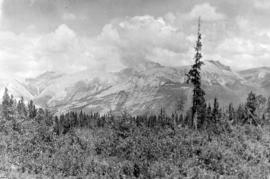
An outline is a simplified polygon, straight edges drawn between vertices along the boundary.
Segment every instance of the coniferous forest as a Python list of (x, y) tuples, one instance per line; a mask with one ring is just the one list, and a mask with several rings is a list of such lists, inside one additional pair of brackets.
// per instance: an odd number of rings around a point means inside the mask
[(0, 168), (0, 177), (14, 178), (152, 178), (267, 178), (270, 174), (270, 125), (269, 121), (270, 99), (252, 92), (246, 95), (246, 101), (239, 105), (229, 104), (225, 106), (221, 106), (217, 97), (207, 105), (205, 98), (205, 93), (201, 85), (201, 78), (200, 71), (203, 66), (201, 50), (202, 50), (201, 34), (199, 28), (195, 50), (195, 62), (187, 75), (189, 83), (193, 86), (192, 106), (186, 112), (167, 114), (163, 108), (155, 115), (130, 116), (127, 110), (120, 115), (114, 115), (111, 111), (106, 114), (77, 112), (72, 111), (59, 115), (55, 115), (49, 110), (37, 107), (32, 100), (26, 102), (23, 97), (17, 101), (6, 89), (3, 95), (1, 109), (0, 134), (0, 153), (1, 157)]

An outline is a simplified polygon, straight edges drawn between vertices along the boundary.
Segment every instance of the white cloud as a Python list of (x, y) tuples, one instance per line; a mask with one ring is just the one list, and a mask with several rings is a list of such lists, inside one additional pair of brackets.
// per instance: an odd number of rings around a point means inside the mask
[(63, 72), (70, 73), (85, 69), (87, 69), (87, 65), (89, 64), (88, 57), (85, 53), (86, 45), (83, 40), (78, 37), (75, 32), (65, 25), (60, 25), (55, 31), (48, 34), (41, 35), (17, 34), (12, 32), (6, 31), (0, 31), (0, 73), (1, 77), (5, 78), (14, 77), (29, 77), (37, 75), (45, 71), (50, 70)]
[(217, 50), (222, 53), (226, 54), (226, 53), (231, 55), (232, 53), (235, 54), (251, 53), (254, 52), (255, 48), (254, 44), (250, 41), (248, 40), (244, 40), (240, 38), (238, 38), (234, 37), (236, 38), (227, 39), (222, 42), (218, 47)]
[(232, 37), (234, 38), (230, 38), (226, 39), (220, 44), (216, 48), (214, 53), (209, 56), (217, 56), (217, 53), (223, 62), (224, 63), (230, 65), (235, 69), (239, 69), (252, 68), (257, 66), (261, 66), (262, 64), (266, 65), (268, 64), (269, 66), (269, 56), (270, 52), (269, 49), (269, 45), (267, 45), (263, 43), (258, 41), (258, 42), (253, 41), (250, 39), (244, 39), (240, 37)]
[[(192, 63), (192, 58), (194, 54), (195, 32), (190, 31), (197, 25), (193, 21), (201, 12), (203, 20), (208, 22), (203, 25), (203, 31), (207, 31), (207, 36), (203, 33), (203, 49), (204, 57), (219, 60), (238, 69), (242, 67), (250, 67), (257, 64), (259, 59), (263, 63), (267, 64), (266, 58), (270, 55), (268, 42), (264, 42), (256, 41), (251, 38), (244, 38), (243, 34), (248, 34), (256, 31), (256, 29), (245, 31), (246, 27), (250, 24), (244, 17), (236, 19), (236, 27), (240, 29), (244, 33), (238, 36), (232, 31), (228, 36), (224, 35), (217, 41), (209, 42), (209, 38), (214, 39), (221, 36), (219, 33), (209, 33), (220, 24), (212, 21), (224, 19), (227, 16), (218, 13), (214, 7), (206, 3), (196, 6), (188, 13), (181, 16), (169, 13), (163, 17), (156, 18), (150, 15), (129, 17), (112, 21), (104, 26), (100, 34), (95, 37), (85, 37), (81, 36), (65, 24), (60, 25), (50, 33), (45, 34), (31, 33), (35, 31), (35, 26), (29, 28), (29, 34), (25, 33), (18, 34), (6, 31), (0, 31), (0, 76), (9, 76), (13, 75), (23, 77), (27, 77), (35, 75), (48, 70), (59, 71), (69, 73), (75, 72), (86, 69), (92, 70), (117, 71), (125, 67), (135, 67), (150, 61), (158, 62), (164, 65), (177, 66)], [(182, 26), (188, 25), (188, 31), (182, 30), (179, 21)], [(267, 31), (264, 31), (267, 37)], [(187, 17), (183, 20), (183, 16)], [(211, 35), (216, 37), (208, 37)], [(210, 43), (215, 45), (210, 46)]]
[(68, 48), (73, 48), (72, 46), (77, 43), (77, 37), (74, 31), (70, 29), (67, 25), (63, 24), (62, 24), (53, 32), (44, 36), (40, 41), (39, 44), (41, 45), (40, 48), (41, 50), (51, 52), (60, 52), (69, 50), (73, 50)]
[(33, 62), (35, 62), (34, 58), (33, 58), (32, 54), (34, 47), (35, 40), (36, 39), (31, 36), (27, 36), (26, 34), (16, 34), (12, 32), (4, 31), (0, 31), (0, 71), (1, 77), (7, 77), (16, 76), (20, 73), (21, 75), (21, 72), (26, 72), (33, 75), (33, 73), (35, 70), (35, 66), (33, 66)]
[(209, 3), (205, 3), (203, 4), (195, 5), (191, 11), (187, 15), (188, 17), (192, 19), (200, 17), (205, 21), (213, 21), (222, 20), (226, 18), (226, 16), (224, 14), (217, 12), (215, 7), (210, 5)]
[(45, 35), (40, 38), (37, 42), (34, 52), (34, 58), (39, 62), (41, 67), (45, 67), (49, 70), (59, 71), (68, 73), (75, 72), (79, 70), (87, 69), (86, 64), (87, 57), (84, 52), (86, 46), (81, 38), (79, 38), (75, 32), (66, 25), (62, 24), (53, 32)]
[(59, 25), (54, 31), (47, 34), (28, 33), (33, 35), (21, 34), (0, 31), (0, 59), (1, 71), (8, 76), (13, 75), (27, 77), (49, 70), (71, 73), (87, 69), (94, 70), (117, 71), (125, 67), (135, 67), (150, 61), (158, 62), (164, 65), (169, 65), (174, 66), (181, 65), (185, 65), (191, 61), (192, 57), (190, 53), (194, 44), (187, 35), (180, 31), (174, 25), (174, 19), (173, 14), (165, 18), (161, 17), (157, 18), (150, 16), (144, 16), (128, 17), (123, 19), (119, 19), (109, 24), (105, 25), (101, 32), (97, 37), (89, 38), (80, 36), (65, 24)]
[[(112, 23), (105, 26), (101, 34), (98, 38), (100, 43), (109, 44), (117, 49), (117, 51), (123, 64), (130, 67), (135, 67), (139, 63), (144, 63), (148, 61), (154, 61), (161, 58), (157, 56), (162, 54), (163, 59), (172, 55), (169, 54), (179, 54), (187, 52), (190, 44), (183, 33), (178, 31), (176, 27), (173, 26), (161, 17), (157, 18), (150, 16), (137, 16), (132, 18), (127, 18), (124, 20)], [(168, 52), (166, 57), (163, 52)], [(158, 50), (162, 51), (159, 53), (156, 51)], [(169, 64), (163, 63), (165, 65)], [(181, 60), (178, 60), (179, 63)], [(160, 60), (157, 61), (161, 62)]]

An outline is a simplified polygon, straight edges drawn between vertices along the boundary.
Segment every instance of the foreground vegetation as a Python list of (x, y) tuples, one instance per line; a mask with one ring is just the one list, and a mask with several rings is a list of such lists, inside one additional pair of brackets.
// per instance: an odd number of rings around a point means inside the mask
[(70, 112), (55, 118), (48, 110), (37, 109), (31, 100), (26, 107), (23, 98), (17, 102), (6, 91), (3, 98), (0, 134), (0, 153), (1, 157), (0, 168), (0, 177), (15, 178), (136, 178), (214, 178), (218, 177), (229, 178), (267, 178), (270, 174), (270, 126), (264, 116), (268, 109), (265, 99), (250, 92), (246, 104), (240, 105), (236, 109), (230, 104), (227, 109), (221, 109), (216, 98), (213, 105), (208, 104), (205, 120), (200, 129), (196, 130), (192, 126), (190, 112), (180, 115), (174, 114), (169, 117), (161, 110), (157, 116), (143, 116), (133, 117), (125, 113), (117, 117), (110, 114), (101, 116), (97, 113), (88, 115), (81, 113)]

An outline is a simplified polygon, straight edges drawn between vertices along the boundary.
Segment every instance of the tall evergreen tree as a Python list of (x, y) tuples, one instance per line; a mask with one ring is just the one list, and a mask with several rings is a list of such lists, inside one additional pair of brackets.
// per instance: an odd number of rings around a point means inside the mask
[(244, 123), (244, 121), (247, 115), (246, 116), (245, 108), (243, 104), (240, 104), (237, 109), (236, 114), (236, 119), (238, 120), (234, 121), (239, 124), (242, 123)]
[(216, 97), (215, 96), (214, 103), (212, 113), (212, 122), (217, 123), (218, 123), (220, 115), (220, 110), (218, 101)]
[(45, 113), (43, 109), (41, 108), (40, 107), (37, 111), (36, 117), (35, 120), (39, 123), (41, 123), (45, 118)]
[(268, 122), (265, 117), (265, 114), (262, 115), (262, 120), (261, 120), (263, 124), (263, 125), (268, 124)]
[(247, 117), (244, 121), (244, 123), (248, 122), (253, 124), (258, 125), (257, 116), (255, 112), (256, 112), (257, 104), (257, 99), (255, 94), (251, 91), (248, 96), (245, 108), (247, 116)]
[(30, 102), (28, 104), (28, 115), (30, 119), (32, 119), (36, 117), (37, 111), (37, 110), (32, 100), (30, 100)]
[(257, 104), (257, 99), (255, 94), (251, 91), (248, 95), (247, 101), (246, 103), (246, 107), (251, 113), (251, 114), (255, 115), (256, 108)]
[(262, 95), (257, 95), (256, 98), (256, 104), (257, 114), (259, 118), (262, 118), (264, 111), (267, 106), (266, 107), (267, 103), (266, 105), (267, 99)]
[[(193, 94), (192, 115), (192, 127), (198, 128), (202, 127), (203, 124), (205, 119), (206, 112), (206, 106), (205, 97), (204, 99), (205, 94), (204, 90), (201, 87), (201, 75), (200, 73), (201, 67), (204, 63), (201, 61), (202, 55), (201, 53), (202, 47), (200, 28), (200, 18), (199, 20), (198, 27), (198, 31), (196, 44), (195, 51), (195, 57), (194, 55), (195, 62), (192, 66), (191, 70), (188, 72), (187, 76), (188, 78), (187, 83), (191, 82), (194, 85)], [(199, 126), (194, 126), (197, 124)]]
[(25, 104), (24, 99), (22, 96), (21, 98), (18, 102), (17, 106), (17, 110), (20, 116), (26, 117), (27, 115), (27, 110)]
[(232, 103), (230, 103), (228, 109), (228, 117), (229, 121), (233, 121), (235, 117), (235, 111)]
[(266, 114), (265, 116), (267, 121), (269, 122), (270, 120), (270, 96), (267, 101), (266, 112), (265, 110)]
[(4, 119), (7, 120), (11, 120), (13, 113), (13, 103), (12, 99), (9, 95), (8, 93), (8, 89), (6, 87), (4, 93), (2, 100), (2, 114)]
[(206, 122), (205, 127), (208, 128), (209, 128), (212, 122), (212, 108), (210, 102), (207, 107), (206, 114)]
[(1, 128), (8, 133), (12, 133), (14, 129), (17, 129), (16, 124), (16, 118), (15, 113), (16, 115), (16, 101), (12, 95), (10, 96), (9, 96), (7, 87), (5, 89), (2, 102), (2, 111), (3, 119), (5, 119), (1, 121)]

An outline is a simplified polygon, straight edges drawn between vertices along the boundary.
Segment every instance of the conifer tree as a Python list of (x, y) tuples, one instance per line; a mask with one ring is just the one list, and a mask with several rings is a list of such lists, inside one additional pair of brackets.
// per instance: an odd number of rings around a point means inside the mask
[(16, 111), (16, 101), (12, 95), (10, 96), (9, 96), (7, 87), (5, 89), (2, 102), (2, 109), (3, 121), (1, 121), (1, 127), (4, 127), (4, 130), (9, 133), (13, 133), (13, 130), (17, 128), (16, 125), (16, 115), (15, 117)]
[(255, 118), (258, 116), (255, 113), (257, 106), (257, 99), (255, 94), (251, 91), (248, 96), (245, 108), (247, 116), (247, 117), (244, 121), (245, 124), (247, 122), (252, 123), (256, 125), (258, 124), (258, 120), (257, 122)]
[(229, 121), (230, 121), (234, 120), (235, 116), (235, 113), (234, 108), (232, 103), (230, 103), (228, 109), (228, 117)]
[(256, 95), (251, 91), (248, 96), (246, 104), (246, 108), (250, 111), (251, 114), (255, 115), (255, 114), (257, 103)]
[(36, 107), (35, 106), (32, 100), (31, 99), (28, 105), (28, 117), (31, 119), (35, 118), (37, 113)]
[(180, 114), (179, 120), (177, 124), (179, 125), (179, 124), (183, 123), (184, 118), (183, 115), (184, 114)]
[(214, 123), (218, 123), (220, 115), (220, 110), (218, 101), (216, 97), (215, 96), (214, 103), (212, 113), (212, 120)]
[(84, 116), (82, 110), (81, 110), (78, 117), (79, 119), (79, 123), (80, 127), (85, 126), (86, 126), (86, 125), (83, 120), (84, 118)]
[(206, 112), (206, 123), (205, 127), (208, 128), (209, 128), (212, 122), (212, 111), (211, 104), (208, 104), (208, 106)]
[(259, 117), (261, 118), (266, 107), (267, 107), (266, 105), (267, 99), (262, 95), (257, 95), (256, 98), (256, 103), (257, 107), (256, 105), (257, 113), (258, 117)]
[(263, 125), (268, 123), (267, 122), (267, 121), (265, 117), (265, 114), (263, 114), (262, 117), (262, 121)]
[(60, 122), (58, 116), (55, 116), (54, 119), (54, 131), (56, 134), (57, 135), (61, 134), (60, 133)]
[(41, 108), (40, 107), (37, 111), (36, 117), (35, 120), (36, 121), (39, 123), (40, 123), (44, 120), (45, 116), (45, 113), (43, 109)]
[[(205, 94), (204, 90), (201, 87), (201, 76), (200, 71), (203, 64), (201, 60), (202, 56), (201, 52), (202, 46), (201, 40), (200, 25), (200, 18), (199, 20), (198, 27), (198, 31), (196, 44), (195, 51), (195, 57), (194, 55), (195, 62), (192, 66), (191, 70), (189, 71), (187, 75), (188, 78), (187, 83), (191, 82), (194, 85), (193, 92), (192, 113), (192, 127), (198, 128), (202, 127), (202, 126), (204, 122), (206, 113), (205, 114), (206, 109), (206, 105), (205, 98), (204, 99)], [(197, 122), (198, 126), (194, 126)]]
[(244, 107), (244, 105), (242, 104), (240, 104), (237, 109), (236, 115), (237, 121), (236, 119), (236, 123), (241, 124), (239, 123), (243, 123), (246, 117), (246, 113)]
[(24, 99), (22, 96), (21, 98), (18, 102), (17, 106), (17, 110), (20, 116), (26, 117), (27, 115), (27, 110), (25, 104)]
[(13, 106), (12, 102), (13, 103), (11, 99), (11, 98), (8, 93), (8, 89), (6, 87), (5, 89), (2, 101), (2, 110), (3, 118), (6, 120), (11, 120), (12, 116), (12, 104)]
[(181, 96), (178, 100), (177, 98), (176, 105), (176, 111), (178, 112), (182, 112), (184, 108), (184, 100), (185, 100), (183, 96)]
[(270, 96), (267, 101), (266, 111), (264, 112), (266, 112), (266, 116), (265, 116), (267, 121), (269, 121), (270, 119)]
[(46, 126), (50, 126), (49, 127), (53, 126), (53, 116), (49, 110), (47, 109), (44, 110), (44, 114), (45, 122)]

